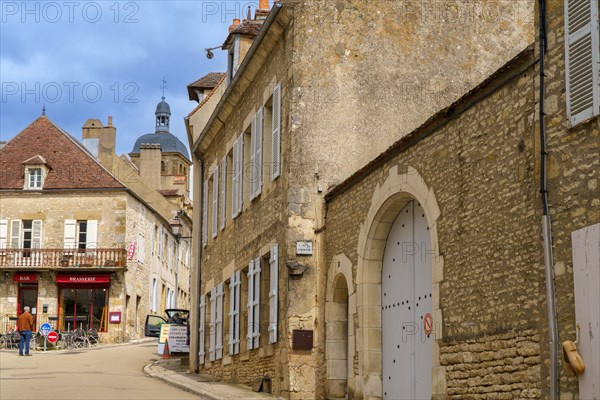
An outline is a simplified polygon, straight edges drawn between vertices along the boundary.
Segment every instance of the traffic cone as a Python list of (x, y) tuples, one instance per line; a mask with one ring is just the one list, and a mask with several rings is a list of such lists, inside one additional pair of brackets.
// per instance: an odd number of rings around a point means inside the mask
[(170, 359), (171, 357), (171, 356), (168, 343), (168, 339), (165, 339), (165, 342), (162, 357), (164, 359)]

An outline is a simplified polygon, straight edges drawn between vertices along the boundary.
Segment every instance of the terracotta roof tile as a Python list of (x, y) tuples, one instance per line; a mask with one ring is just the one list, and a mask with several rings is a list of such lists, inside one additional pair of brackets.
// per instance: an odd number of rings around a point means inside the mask
[(211, 98), (218, 88), (221, 85), (225, 82), (226, 78), (226, 74), (223, 74), (223, 75), (217, 85), (213, 89), (203, 100), (203, 101), (198, 104), (186, 117), (190, 118)]
[(225, 73), (219, 72), (211, 72), (203, 77), (188, 85), (188, 88), (192, 87), (198, 89), (211, 89), (215, 87), (219, 82)]
[(6, 144), (0, 151), (0, 189), (22, 189), (24, 184), (24, 168), (23, 163), (42, 156), (47, 166), (51, 169), (44, 183), (44, 189), (89, 189), (126, 188), (97, 161), (80, 143), (46, 117), (42, 115)]
[(222, 46), (222, 50), (228, 48), (232, 39), (233, 35), (239, 35), (253, 38), (257, 36), (259, 32), (262, 27), (264, 20), (244, 20), (243, 22), (229, 33), (225, 41)]

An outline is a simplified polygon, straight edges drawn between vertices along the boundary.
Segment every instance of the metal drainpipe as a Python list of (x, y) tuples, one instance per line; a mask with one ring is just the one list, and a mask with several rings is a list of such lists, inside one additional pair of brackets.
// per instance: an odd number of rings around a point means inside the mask
[[(198, 257), (197, 266), (198, 270), (197, 287), (198, 292), (197, 301), (197, 310), (195, 332), (196, 341), (195, 346), (196, 353), (194, 359), (195, 361), (194, 370), (200, 372), (199, 353), (199, 348), (200, 342), (199, 331), (201, 318), (199, 302), (201, 294), (202, 272), (202, 252), (203, 246), (202, 241), (203, 213), (202, 211), (204, 206), (203, 202), (204, 194), (200, 192), (199, 201), (200, 205), (198, 214), (198, 218), (200, 230), (199, 244), (198, 249)], [(204, 164), (201, 158), (199, 161), (200, 179), (196, 179), (196, 182), (202, 183), (204, 180)], [(200, 191), (204, 190), (203, 184), (199, 184)]]
[(552, 244), (551, 219), (548, 212), (547, 184), (546, 169), (547, 165), (546, 130), (546, 125), (544, 104), (545, 96), (545, 76), (544, 61), (547, 49), (546, 26), (546, 0), (538, 0), (539, 12), (539, 35), (540, 57), (540, 77), (539, 100), (539, 121), (541, 154), (540, 171), (540, 190), (543, 210), (542, 221), (542, 226), (545, 272), (549, 336), (550, 354), (550, 400), (557, 400), (559, 397), (558, 351), (558, 328), (556, 310)]

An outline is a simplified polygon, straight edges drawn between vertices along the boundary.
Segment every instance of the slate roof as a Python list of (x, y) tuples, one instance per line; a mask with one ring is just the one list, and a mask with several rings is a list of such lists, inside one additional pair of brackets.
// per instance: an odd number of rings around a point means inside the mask
[[(44, 184), (43, 190), (52, 189), (125, 189), (124, 185), (120, 182), (97, 161), (78, 141), (51, 121), (45, 116), (41, 116), (34, 121), (5, 145), (0, 151), (0, 190), (21, 190), (24, 185), (24, 162), (43, 161), (49, 168), (49, 172)], [(42, 157), (40, 161), (37, 157)]]
[(162, 153), (171, 153), (169, 152), (179, 153), (189, 161), (190, 159), (188, 150), (184, 143), (171, 133), (160, 132), (162, 133), (151, 133), (140, 136), (136, 141), (132, 150), (129, 154), (140, 154), (140, 146), (143, 144), (160, 144)]

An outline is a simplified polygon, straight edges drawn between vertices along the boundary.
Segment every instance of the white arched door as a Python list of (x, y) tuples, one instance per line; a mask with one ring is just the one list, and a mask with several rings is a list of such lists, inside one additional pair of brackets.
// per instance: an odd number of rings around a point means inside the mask
[(433, 358), (432, 280), (432, 248), (425, 213), (420, 204), (413, 200), (402, 209), (392, 225), (387, 241), (383, 258), (382, 275), (382, 365), (383, 399), (430, 399), (432, 394), (431, 385)]

